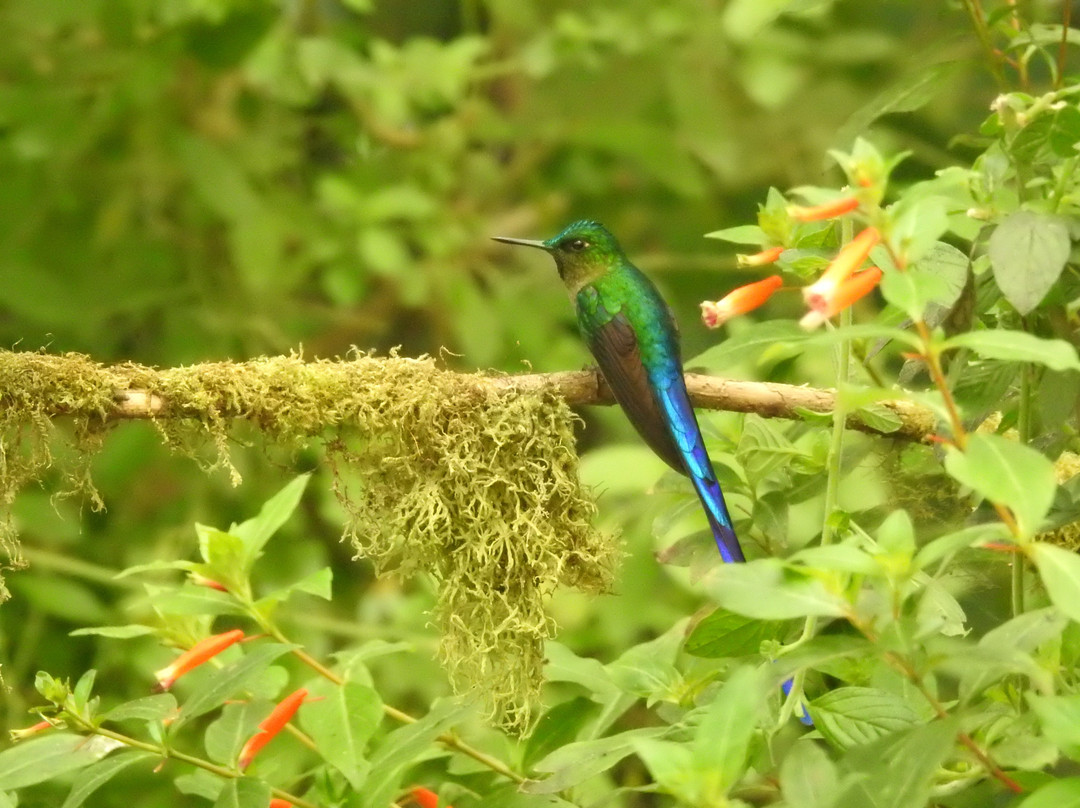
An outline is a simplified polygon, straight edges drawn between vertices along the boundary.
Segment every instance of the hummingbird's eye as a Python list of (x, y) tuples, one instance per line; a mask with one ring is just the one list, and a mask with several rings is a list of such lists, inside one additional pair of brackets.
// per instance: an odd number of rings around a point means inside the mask
[(589, 246), (588, 242), (582, 239), (574, 239), (565, 243), (565, 247), (570, 251), (579, 252), (584, 250)]

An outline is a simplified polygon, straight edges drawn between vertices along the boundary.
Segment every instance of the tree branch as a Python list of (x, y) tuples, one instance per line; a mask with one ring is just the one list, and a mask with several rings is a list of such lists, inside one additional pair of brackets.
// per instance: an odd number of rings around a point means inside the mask
[[(703, 409), (750, 413), (773, 418), (801, 419), (803, 412), (829, 414), (835, 406), (835, 391), (787, 384), (740, 381), (698, 374), (687, 374), (686, 383), (694, 406)], [(616, 402), (602, 377), (596, 369), (538, 374), (502, 375), (470, 374), (478, 388), (511, 389), (527, 392), (548, 390), (558, 393), (570, 405), (610, 405)], [(868, 433), (924, 442), (935, 432), (935, 415), (927, 408), (905, 399), (877, 402), (897, 417), (901, 425), (893, 431), (886, 431), (865, 420), (856, 410), (846, 419), (849, 428)], [(141, 388), (118, 391), (115, 400), (115, 409), (111, 416), (116, 418), (183, 417), (184, 413), (170, 412), (168, 400)]]

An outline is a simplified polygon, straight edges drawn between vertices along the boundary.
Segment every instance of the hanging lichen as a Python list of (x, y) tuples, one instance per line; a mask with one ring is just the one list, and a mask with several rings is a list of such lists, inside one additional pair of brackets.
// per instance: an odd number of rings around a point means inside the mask
[[(222, 465), (239, 481), (229, 455), (230, 429), (237, 418), (253, 423), (272, 444), (302, 445), (315, 438), (326, 440), (337, 492), (350, 518), (344, 532), (360, 556), (371, 558), (379, 570), (405, 576), (426, 571), (439, 585), (435, 614), (443, 632), (441, 652), (455, 687), (482, 693), (494, 717), (512, 729), (526, 729), (541, 680), (543, 640), (554, 633), (543, 600), (559, 584), (597, 592), (609, 586), (617, 553), (615, 542), (592, 529), (593, 503), (578, 481), (572, 431), (573, 415), (558, 396), (486, 384), (482, 378), (442, 371), (429, 359), (354, 357), (347, 361), (305, 361), (299, 356), (265, 358), (242, 363), (212, 363), (162, 370), (131, 364), (101, 366), (82, 356), (0, 352), (0, 501), (7, 507), (21, 488), (52, 466), (52, 417), (65, 414), (77, 420), (72, 444), (78, 461), (63, 471), (71, 487), (94, 493), (86, 469), (124, 389), (141, 389), (161, 403), (154, 420), (167, 445), (201, 458), (210, 447), (211, 465)], [(8, 520), (0, 537), (12, 559), (18, 558)]]

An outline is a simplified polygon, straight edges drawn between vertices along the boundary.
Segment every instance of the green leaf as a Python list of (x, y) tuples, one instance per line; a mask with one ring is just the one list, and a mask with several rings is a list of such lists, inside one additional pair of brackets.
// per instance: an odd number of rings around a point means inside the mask
[(166, 561), (164, 560), (157, 560), (143, 564), (137, 565), (126, 568), (113, 577), (118, 580), (149, 571), (179, 570), (190, 571), (200, 566), (197, 562), (185, 560)]
[(273, 660), (292, 650), (296, 646), (281, 644), (260, 645), (240, 659), (228, 665), (215, 673), (204, 686), (194, 692), (182, 705), (179, 717), (169, 727), (174, 731), (185, 723), (218, 707), (240, 690), (245, 689), (253, 679), (268, 668)]
[(330, 567), (324, 567), (287, 586), (280, 589), (260, 599), (259, 603), (286, 601), (293, 592), (304, 592), (326, 600), (331, 600), (332, 580), (332, 571)]
[(148, 626), (136, 624), (131, 624), (124, 626), (107, 626), (77, 629), (69, 632), (69, 636), (84, 636), (93, 635), (121, 639), (127, 639), (155, 633), (155, 629)]
[(766, 679), (757, 668), (741, 667), (730, 676), (712, 703), (706, 707), (697, 728), (693, 744), (693, 763), (698, 776), (706, 780), (711, 786), (704, 790), (707, 804), (719, 804), (719, 797), (729, 791), (744, 774), (751, 741), (756, 731), (766, 692)]
[(1056, 780), (1040, 787), (1017, 804), (1015, 808), (1080, 808), (1080, 777), (1069, 777)]
[(873, 323), (861, 323), (852, 325), (843, 326), (824, 331), (820, 331), (805, 336), (804, 344), (808, 346), (830, 346), (837, 343), (849, 340), (869, 339), (882, 340), (893, 340), (917, 350), (921, 347), (918, 338), (907, 331), (884, 325)]
[(221, 790), (213, 808), (265, 808), (269, 803), (271, 796), (270, 788), (268, 784), (260, 780), (249, 777), (242, 777), (228, 780)]
[(81, 582), (61, 577), (32, 574), (12, 577), (10, 581), (11, 587), (17, 595), (26, 599), (36, 611), (67, 621), (76, 623), (97, 622), (109, 619), (110, 613), (96, 593)]
[(880, 284), (881, 291), (888, 302), (900, 309), (912, 320), (923, 320), (929, 305), (948, 298), (951, 292), (948, 281), (931, 271), (912, 266), (905, 271), (890, 271), (885, 273)]
[(0, 791), (14, 790), (39, 783), (95, 763), (120, 745), (118, 742), (99, 736), (88, 737), (71, 733), (50, 731), (45, 735), (21, 742), (0, 753)]
[(884, 551), (910, 558), (914, 554), (916, 547), (914, 526), (908, 512), (901, 510), (889, 514), (876, 531), (876, 537), (879, 545)]
[(739, 244), (763, 246), (767, 243), (768, 238), (762, 229), (755, 225), (742, 225), (706, 233), (704, 238), (716, 239)]
[(1057, 608), (1048, 607), (1023, 613), (989, 630), (979, 641), (979, 645), (985, 648), (1026, 652), (1034, 652), (1043, 645), (1060, 636), (1068, 623), (1066, 617)]
[(912, 808), (926, 805), (930, 797), (930, 790), (936, 774), (946, 756), (953, 752), (958, 725), (956, 718), (947, 718), (917, 727), (896, 737), (888, 737), (871, 744), (853, 748), (841, 763), (849, 776), (841, 775), (841, 780), (847, 786), (834, 804), (834, 808)]
[(543, 715), (526, 741), (522, 761), (525, 770), (531, 769), (533, 764), (558, 749), (574, 741), (586, 724), (596, 716), (598, 705), (588, 698), (579, 696), (554, 706)]
[(1074, 621), (1080, 622), (1080, 557), (1075, 552), (1044, 542), (1035, 542), (1030, 545), (1029, 552), (1038, 569), (1051, 601), (1057, 608)]
[(951, 308), (962, 294), (971, 270), (970, 261), (968, 255), (948, 243), (937, 241), (925, 253), (912, 263), (910, 267), (925, 273), (930, 273), (942, 279), (947, 290), (943, 297), (933, 300), (934, 304), (945, 309)]
[(125, 768), (136, 763), (159, 758), (152, 753), (144, 751), (126, 751), (103, 759), (81, 771), (75, 780), (61, 808), (77, 808), (83, 804), (89, 796)]
[(951, 476), (993, 502), (1009, 507), (1015, 515), (1022, 535), (1029, 538), (1037, 532), (1052, 503), (1057, 485), (1052, 463), (1044, 456), (1030, 447), (997, 435), (977, 433), (971, 435), (963, 452), (954, 448), (949, 450), (945, 459), (945, 468)]
[(838, 778), (835, 765), (822, 748), (813, 742), (802, 741), (794, 744), (783, 758), (780, 768), (780, 786), (785, 805), (791, 808), (821, 808), (831, 805), (838, 786)]
[(742, 564), (727, 564), (713, 570), (708, 577), (706, 588), (710, 596), (721, 606), (729, 611), (749, 617), (770, 620), (781, 620), (814, 615), (821, 616), (841, 616), (847, 612), (847, 604), (837, 595), (829, 591), (819, 579), (810, 577), (788, 567), (780, 559), (758, 559)]
[(1080, 695), (1042, 696), (1027, 691), (1026, 696), (1033, 711), (1036, 715), (1043, 735), (1057, 745), (1063, 754), (1074, 759), (1080, 757)]
[(596, 695), (599, 702), (620, 692), (612, 681), (607, 669), (596, 659), (577, 655), (564, 645), (556, 641), (550, 640), (545, 645), (545, 679), (550, 682), (570, 682), (580, 685)]
[(966, 527), (954, 532), (939, 537), (921, 547), (915, 556), (914, 566), (919, 569), (923, 569), (941, 560), (978, 543), (1007, 540), (1010, 532), (1001, 522), (993, 522)]
[(785, 320), (766, 320), (757, 322), (706, 350), (685, 363), (688, 368), (702, 368), (709, 371), (723, 370), (735, 364), (755, 359), (763, 352), (773, 348), (779, 343), (789, 342), (793, 344), (800, 343), (807, 339), (806, 332), (793, 321)]
[(639, 738), (654, 738), (663, 734), (667, 729), (660, 727), (649, 727), (631, 730), (607, 737), (568, 744), (556, 750), (535, 766), (538, 771), (552, 774), (547, 779), (527, 781), (522, 787), (523, 791), (533, 794), (553, 794), (574, 786), (608, 770), (634, 751)]
[(255, 733), (261, 721), (265, 719), (272, 707), (264, 700), (249, 700), (238, 703), (230, 703), (224, 705), (219, 716), (206, 729), (203, 740), (205, 750), (209, 759), (219, 764), (229, 767), (234, 765), (244, 744)]
[(195, 795), (211, 801), (216, 800), (225, 784), (218, 776), (202, 769), (197, 769), (193, 772), (175, 777), (173, 782), (179, 792), (188, 795)]
[(904, 76), (854, 112), (838, 131), (834, 142), (844, 145), (869, 129), (873, 122), (884, 115), (917, 110), (941, 94), (941, 85), (958, 67), (958, 62), (939, 62)]
[(367, 808), (382, 808), (392, 801), (400, 786), (404, 769), (415, 761), (416, 757), (430, 746), (438, 736), (463, 719), (471, 712), (471, 707), (456, 700), (443, 699), (436, 702), (428, 713), (416, 722), (396, 729), (386, 735), (371, 755), (369, 775), (365, 783), (361, 804)]
[(900, 429), (904, 424), (903, 419), (892, 409), (877, 402), (857, 408), (853, 414), (856, 418), (868, 427), (882, 434), (888, 435)]
[(681, 803), (692, 804), (701, 804), (698, 791), (693, 788), (696, 773), (694, 769), (691, 750), (684, 744), (647, 737), (635, 739), (633, 750), (643, 762), (657, 784), (665, 791), (679, 798)]
[(661, 699), (676, 699), (683, 686), (681, 675), (674, 664), (683, 638), (682, 625), (677, 625), (656, 639), (633, 646), (606, 667), (612, 682), (623, 691), (647, 699), (651, 702)]
[(104, 720), (111, 721), (137, 720), (148, 721), (158, 721), (175, 714), (177, 710), (177, 702), (175, 696), (169, 693), (162, 693), (136, 699), (116, 706), (103, 715)]
[(244, 543), (248, 568), (259, 556), (267, 541), (287, 520), (295, 510), (310, 478), (310, 474), (302, 474), (289, 483), (267, 501), (256, 516), (230, 528), (228, 532), (241, 539)]
[(685, 643), (684, 650), (691, 655), (707, 658), (721, 658), (736, 657), (760, 653), (761, 645), (764, 641), (781, 639), (787, 628), (788, 623), (753, 619), (721, 609), (717, 609), (702, 619), (694, 628)]
[(367, 774), (364, 753), (365, 746), (378, 727), (383, 715), (382, 703), (377, 692), (366, 685), (350, 682), (340, 686), (320, 678), (308, 687), (312, 698), (300, 715), (301, 726), (315, 742), (320, 754), (348, 779), (353, 788), (360, 789)]
[(984, 358), (1008, 361), (1031, 362), (1044, 365), (1054, 370), (1079, 370), (1080, 364), (1075, 348), (1063, 340), (1041, 338), (1021, 331), (990, 329), (962, 333), (947, 339), (942, 349), (969, 348)]
[(809, 703), (808, 707), (815, 726), (828, 741), (839, 749), (844, 750), (869, 743), (879, 738), (921, 723), (919, 715), (901, 698), (891, 693), (879, 689), (863, 687), (841, 687), (830, 691)]
[(1036, 308), (1059, 277), (1068, 259), (1071, 246), (1067, 225), (1060, 217), (1022, 210), (1011, 214), (995, 229), (989, 240), (988, 252), (995, 279), (1004, 296), (1023, 316)]
[(199, 566), (197, 571), (209, 578), (221, 583), (231, 590), (237, 590), (244, 586), (250, 570), (251, 559), (246, 555), (246, 550), (243, 540), (239, 537), (215, 528), (196, 523), (195, 527), (198, 538), (200, 553), (206, 563)]
[(244, 607), (230, 594), (185, 582), (178, 588), (162, 587), (145, 583), (145, 588), (150, 597), (150, 605), (159, 615), (245, 615)]

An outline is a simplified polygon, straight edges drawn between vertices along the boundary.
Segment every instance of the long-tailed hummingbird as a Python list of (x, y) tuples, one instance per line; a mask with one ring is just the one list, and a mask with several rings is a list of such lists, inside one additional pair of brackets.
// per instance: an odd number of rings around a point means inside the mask
[(496, 241), (542, 249), (552, 256), (573, 303), (579, 328), (609, 387), (633, 425), (656, 454), (678, 472), (689, 477), (701, 501), (723, 559), (731, 563), (745, 560), (710, 460), (684, 382), (678, 331), (674, 317), (651, 280), (631, 263), (612, 234), (596, 221), (575, 221), (557, 235), (545, 241), (498, 237)]

